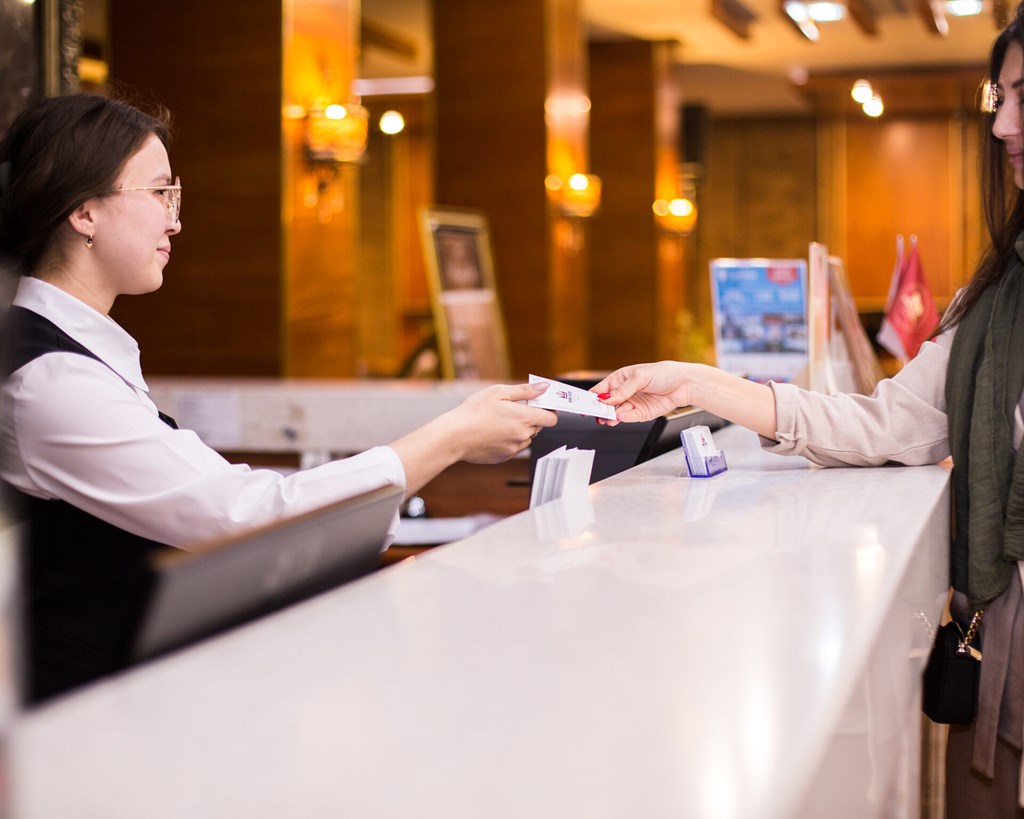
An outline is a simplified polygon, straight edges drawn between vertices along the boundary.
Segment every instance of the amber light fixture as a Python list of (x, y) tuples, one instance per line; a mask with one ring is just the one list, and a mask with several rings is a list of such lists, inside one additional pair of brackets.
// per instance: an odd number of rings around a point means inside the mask
[(349, 163), (362, 161), (366, 151), (369, 123), (369, 113), (363, 106), (352, 103), (333, 103), (322, 106), (312, 107), (305, 112), (305, 143), (308, 159), (314, 163)]
[(582, 173), (574, 173), (565, 178), (550, 173), (544, 180), (549, 202), (560, 215), (575, 218), (585, 218), (593, 215), (599, 209), (601, 196), (601, 179), (595, 175)]
[(696, 225), (697, 215), (697, 208), (692, 199), (687, 197), (679, 197), (668, 200), (660, 198), (654, 202), (652, 207), (658, 226), (665, 231), (680, 235), (687, 235), (691, 233)]

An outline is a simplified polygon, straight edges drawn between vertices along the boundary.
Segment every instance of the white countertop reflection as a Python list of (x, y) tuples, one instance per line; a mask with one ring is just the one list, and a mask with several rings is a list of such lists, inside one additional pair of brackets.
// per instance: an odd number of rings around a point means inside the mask
[[(920, 671), (928, 638), (923, 620), (937, 621), (947, 584), (948, 472), (940, 467), (818, 470), (805, 461), (762, 453), (752, 433), (732, 427), (715, 433), (730, 470), (712, 479), (689, 479), (680, 449), (590, 488), (589, 495), (528, 511), (324, 596), (81, 692), (23, 717), (12, 736), (11, 785), (16, 817), (426, 817), (759, 817), (895, 815), (913, 809)], [(832, 774), (845, 785), (828, 793)]]

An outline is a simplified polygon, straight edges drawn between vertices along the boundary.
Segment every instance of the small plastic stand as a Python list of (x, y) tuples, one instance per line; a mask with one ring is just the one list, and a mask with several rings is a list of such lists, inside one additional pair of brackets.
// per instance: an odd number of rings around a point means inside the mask
[(684, 452), (686, 459), (687, 467), (690, 477), (695, 478), (709, 478), (728, 470), (724, 451), (719, 450), (717, 454), (712, 456), (703, 458), (703, 462), (704, 470), (702, 471), (698, 463), (696, 471), (693, 463), (691, 463), (689, 455)]
[(689, 475), (694, 478), (709, 478), (728, 470), (724, 452), (714, 447), (714, 443), (710, 429), (706, 426), (695, 426), (681, 432), (680, 436)]

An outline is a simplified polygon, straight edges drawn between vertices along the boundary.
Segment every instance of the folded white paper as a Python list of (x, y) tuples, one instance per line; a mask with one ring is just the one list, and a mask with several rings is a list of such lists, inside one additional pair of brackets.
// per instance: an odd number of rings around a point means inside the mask
[(594, 450), (568, 449), (562, 446), (537, 460), (531, 490), (530, 509), (567, 495), (584, 494), (589, 484), (593, 466)]
[(544, 378), (531, 374), (529, 378), (529, 383), (546, 382), (550, 385), (544, 393), (536, 398), (528, 401), (529, 405), (553, 410), (597, 417), (611, 420), (615, 420), (615, 412), (614, 408), (601, 402), (594, 393), (556, 381), (552, 379)]

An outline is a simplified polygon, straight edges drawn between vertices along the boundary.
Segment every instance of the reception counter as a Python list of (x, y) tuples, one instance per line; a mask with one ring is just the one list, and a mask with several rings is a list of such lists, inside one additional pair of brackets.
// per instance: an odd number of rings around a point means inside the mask
[(598, 484), (584, 496), (552, 502), (305, 603), (56, 701), (18, 719), (8, 747), (13, 814), (21, 819), (148, 817), (444, 817), (448, 819), (567, 817), (916, 817), (920, 729), (919, 674), (947, 589), (948, 472), (940, 467), (825, 470), (760, 451), (754, 434), (731, 427), (714, 434), (728, 458), (729, 471), (708, 481), (684, 478), (679, 449)]

